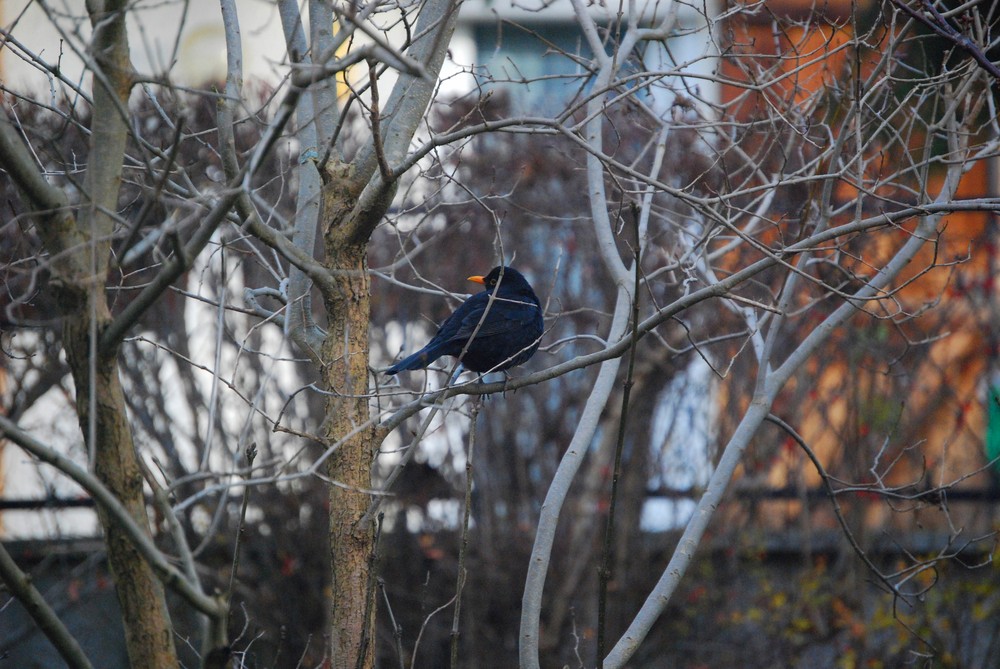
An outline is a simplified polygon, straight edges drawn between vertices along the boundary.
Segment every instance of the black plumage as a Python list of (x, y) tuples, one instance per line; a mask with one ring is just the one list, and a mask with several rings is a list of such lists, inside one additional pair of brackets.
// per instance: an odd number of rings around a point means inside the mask
[[(432, 339), (423, 348), (387, 369), (386, 374), (392, 375), (401, 371), (423, 369), (443, 355), (461, 357), (464, 367), (474, 372), (501, 371), (526, 362), (537, 350), (544, 326), (540, 302), (528, 282), (521, 273), (510, 267), (497, 267), (484, 277), (474, 276), (468, 280), (483, 284), (487, 289), (470, 297), (444, 321)], [(496, 297), (490, 302), (491, 294)]]

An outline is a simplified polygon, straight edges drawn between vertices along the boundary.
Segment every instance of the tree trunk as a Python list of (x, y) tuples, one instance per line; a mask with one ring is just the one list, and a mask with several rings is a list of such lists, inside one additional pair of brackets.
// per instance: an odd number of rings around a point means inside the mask
[[(374, 550), (374, 529), (359, 524), (370, 502), (371, 470), (376, 445), (374, 428), (369, 423), (368, 385), (370, 292), (365, 245), (342, 246), (327, 242), (328, 267), (350, 272), (337, 277), (339, 292), (326, 298), (329, 329), (323, 348), (323, 382), (329, 392), (323, 434), (328, 445), (343, 441), (328, 461), (327, 475), (337, 484), (330, 487), (331, 613), (331, 666), (337, 669), (374, 667), (374, 637), (375, 607), (371, 585), (371, 560)], [(362, 425), (364, 429), (344, 439)]]
[[(64, 248), (75, 257), (71, 272), (56, 280), (63, 314), (63, 343), (74, 379), (78, 419), (97, 476), (125, 507), (140, 528), (150, 533), (143, 492), (143, 480), (130, 428), (117, 362), (118, 347), (101, 352), (94, 341), (112, 320), (104, 290), (114, 219), (107, 212), (117, 210), (128, 123), (118, 111), (127, 107), (132, 83), (125, 17), (127, 3), (121, 0), (87, 2), (94, 30), (92, 48), (95, 61), (91, 148), (84, 185), (87, 201), (79, 211), (78, 236), (73, 236), (68, 229), (52, 230), (50, 248)], [(124, 530), (99, 505), (98, 514), (106, 536), (107, 553), (122, 614), (131, 669), (161, 669), (178, 666), (163, 586), (148, 562), (135, 549)]]
[[(93, 310), (83, 299), (77, 309), (66, 309), (63, 332), (64, 346), (73, 374), (79, 423), (89, 447), (93, 448), (95, 473), (128, 510), (138, 525), (148, 531), (148, 521), (143, 495), (143, 481), (126, 412), (126, 406), (115, 355), (98, 356), (94, 363), (95, 377), (91, 379), (91, 341), (89, 325), (92, 311), (96, 311), (98, 331), (111, 319), (102, 291), (96, 290), (91, 295), (98, 302)], [(107, 553), (123, 618), (131, 669), (164, 669), (178, 666), (162, 584), (150, 566), (138, 553), (122, 528), (98, 506), (98, 514), (106, 535)], [(95, 398), (94, 441), (90, 444), (91, 392)]]

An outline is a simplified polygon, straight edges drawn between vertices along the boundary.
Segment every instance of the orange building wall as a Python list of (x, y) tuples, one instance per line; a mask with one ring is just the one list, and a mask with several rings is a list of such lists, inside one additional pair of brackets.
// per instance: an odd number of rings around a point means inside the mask
[[(875, 317), (861, 315), (829, 342), (826, 351), (795, 376), (773, 411), (789, 420), (828, 468), (849, 473), (852, 482), (871, 483), (883, 475), (885, 486), (916, 486), (908, 492), (954, 481), (972, 472), (959, 486), (985, 487), (991, 481), (982, 469), (986, 413), (984, 387), (990, 341), (989, 305), (982, 302), (995, 292), (990, 268), (992, 221), (986, 213), (954, 213), (943, 220), (937, 242), (926, 246), (896, 283), (898, 290), (884, 307), (872, 306)], [(852, 62), (850, 2), (827, 3), (825, 19), (779, 29), (772, 16), (806, 15), (811, 2), (768, 2), (758, 21), (732, 23), (731, 44), (720, 71), (735, 82), (777, 81), (764, 87), (738, 84), (723, 88), (723, 101), (738, 120), (765, 118), (770, 106), (807, 108), (830, 86), (839, 85)], [(735, 484), (775, 488), (820, 486), (820, 477), (794, 444), (774, 445), (785, 437), (773, 429), (761, 434), (758, 454), (750, 454)], [(903, 365), (895, 367), (881, 360), (852, 360), (859, 332), (871, 337), (882, 327), (894, 338), (904, 331), (913, 341), (905, 379), (899, 378)], [(859, 276), (870, 275), (905, 240), (906, 230), (890, 230), (872, 234), (854, 268)], [(989, 196), (992, 176), (987, 162), (974, 165), (961, 181), (957, 198)], [(780, 526), (795, 522), (802, 510), (800, 502), (764, 502), (758, 519), (766, 525)], [(887, 523), (912, 521), (912, 515), (894, 513), (893, 507), (875, 498), (876, 504), (862, 504), (866, 527), (881, 527)], [(722, 407), (746, 407), (748, 389), (730, 385), (721, 394)], [(895, 330), (888, 317), (893, 312), (924, 313)], [(858, 190), (843, 181), (835, 193), (840, 202), (851, 202)], [(855, 447), (867, 449), (857, 465), (849, 466)], [(947, 523), (943, 513), (924, 523)], [(817, 523), (833, 526), (832, 515)], [(941, 186), (927, 185), (931, 193)]]

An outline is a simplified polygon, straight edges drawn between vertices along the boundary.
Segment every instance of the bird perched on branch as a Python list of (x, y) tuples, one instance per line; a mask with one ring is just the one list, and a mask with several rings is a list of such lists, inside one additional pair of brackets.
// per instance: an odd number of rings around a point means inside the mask
[(466, 369), (479, 373), (504, 370), (525, 363), (537, 350), (544, 326), (540, 302), (523, 275), (512, 267), (498, 266), (484, 276), (472, 276), (467, 279), (484, 285), (486, 289), (470, 297), (447, 318), (427, 345), (420, 350), (387, 369), (386, 374), (393, 375), (401, 371), (423, 369), (445, 354), (459, 358)]

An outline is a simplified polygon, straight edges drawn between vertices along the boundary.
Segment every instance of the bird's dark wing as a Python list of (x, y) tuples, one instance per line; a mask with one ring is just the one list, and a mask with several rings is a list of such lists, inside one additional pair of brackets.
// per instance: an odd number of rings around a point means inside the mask
[(449, 341), (465, 343), (475, 333), (477, 338), (482, 338), (511, 333), (533, 322), (539, 312), (539, 307), (527, 300), (499, 296), (489, 304), (489, 293), (484, 291), (475, 295), (460, 307), (449, 321), (455, 320), (453, 331), (445, 332), (445, 328), (449, 323), (443, 325), (439, 334), (447, 337)]
[[(471, 297), (457, 308), (441, 325), (433, 337), (423, 348), (392, 366), (385, 372), (390, 375), (406, 370), (415, 370), (425, 368), (443, 355), (459, 355), (483, 313), (488, 299), (488, 293), (482, 292)], [(467, 326), (471, 320), (471, 327)]]

